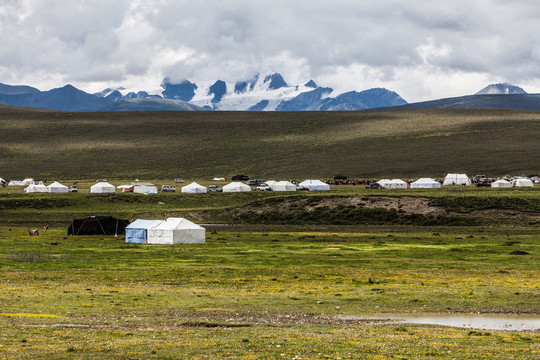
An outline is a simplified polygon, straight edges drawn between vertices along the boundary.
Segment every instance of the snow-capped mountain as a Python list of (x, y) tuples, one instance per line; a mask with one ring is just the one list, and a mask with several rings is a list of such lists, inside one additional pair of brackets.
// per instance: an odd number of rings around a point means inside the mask
[(334, 94), (333, 88), (319, 87), (312, 79), (301, 85), (289, 85), (279, 73), (273, 73), (265, 76), (257, 75), (252, 79), (233, 83), (221, 80), (196, 84), (186, 80), (177, 84), (172, 83), (166, 78), (162, 83), (164, 98), (184, 100), (209, 110), (270, 111), (302, 111), (325, 110), (358, 110), (377, 107), (386, 107), (408, 103), (398, 95), (385, 89), (373, 89), (362, 92), (352, 92), (344, 94)]
[[(16, 87), (0, 84), (0, 104), (45, 108), (55, 110), (82, 111), (150, 111), (183, 109), (188, 110), (200, 109), (230, 111), (274, 111), (359, 110), (394, 106), (408, 103), (394, 92), (381, 88), (365, 90), (360, 92), (353, 91), (341, 94), (328, 87), (320, 87), (312, 79), (300, 85), (289, 85), (280, 73), (272, 73), (264, 75), (259, 74), (251, 79), (234, 82), (219, 80), (194, 83), (187, 80), (176, 83), (165, 77), (161, 83), (162, 92), (130, 91), (121, 87), (112, 87), (90, 95), (71, 86), (44, 92), (28, 87)], [(131, 100), (152, 98), (152, 101), (131, 101)]]
[[(220, 80), (213, 82), (204, 82), (196, 85), (186, 81), (178, 85), (179, 94), (174, 97), (211, 110), (241, 110), (264, 111), (274, 111), (284, 101), (290, 100), (303, 93), (314, 90), (311, 86), (302, 85), (296, 86), (290, 86), (279, 73), (275, 73), (265, 76), (257, 75), (252, 79), (245, 81), (231, 82), (227, 82)], [(185, 97), (186, 93), (186, 88), (193, 91), (191, 98)], [(173, 86), (169, 84), (165, 84), (165, 89), (169, 89)], [(170, 92), (164, 93), (166, 99), (170, 96)]]
[(476, 93), (475, 95), (493, 95), (514, 94), (528, 94), (521, 87), (517, 86), (507, 83), (501, 83), (497, 84), (491, 84)]

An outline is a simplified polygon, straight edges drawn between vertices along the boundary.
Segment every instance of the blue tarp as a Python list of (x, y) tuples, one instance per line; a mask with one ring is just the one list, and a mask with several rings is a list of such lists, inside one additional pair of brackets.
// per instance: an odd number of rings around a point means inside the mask
[(125, 229), (126, 243), (146, 243), (147, 239), (147, 230), (156, 226), (162, 223), (162, 220), (151, 220), (137, 219), (132, 223), (128, 225)]

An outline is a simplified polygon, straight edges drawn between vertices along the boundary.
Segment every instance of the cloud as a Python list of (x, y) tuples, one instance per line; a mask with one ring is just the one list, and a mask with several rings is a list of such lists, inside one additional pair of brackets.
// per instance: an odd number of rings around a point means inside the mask
[(487, 85), (486, 81), (507, 81), (517, 84), (528, 84), (528, 91), (540, 91), (535, 85), (540, 77), (540, 44), (536, 32), (540, 14), (540, 8), (530, 1), (477, 0), (473, 2), (463, 0), (426, 2), (421, 0), (368, 2), (337, 0), (331, 2), (307, 0), (289, 1), (208, 0), (200, 1), (174, 0), (115, 0), (4, 0), (0, 6), (0, 83), (25, 83), (42, 88), (57, 87), (69, 82), (88, 91), (97, 91), (110, 85), (146, 90), (159, 87), (162, 78), (189, 79), (196, 82), (217, 80), (236, 81), (250, 78), (259, 72), (281, 72), (289, 83), (299, 83), (313, 78), (318, 84), (345, 90), (358, 90), (378, 86), (394, 90), (410, 101), (474, 92)]

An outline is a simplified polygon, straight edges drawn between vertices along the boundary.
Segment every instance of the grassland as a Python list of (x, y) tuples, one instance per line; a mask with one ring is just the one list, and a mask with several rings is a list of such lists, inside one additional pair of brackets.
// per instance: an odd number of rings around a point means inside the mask
[[(99, 177), (119, 186), (137, 177), (165, 185), (177, 176), (209, 186), (211, 178), (242, 173), (267, 179), (325, 177), (341, 174), (353, 177), (390, 177), (441, 176), (450, 171), (499, 175), (538, 172), (540, 114), (535, 112), (472, 110), (440, 110), (326, 113), (65, 113), (0, 107), (0, 176), (6, 179), (32, 177), (78, 185), (79, 194), (24, 194), (22, 188), (0, 188), (0, 358), (55, 359), (95, 358), (100, 359), (276, 359), (425, 359), (537, 359), (540, 355), (539, 332), (482, 331), (431, 325), (405, 325), (356, 317), (375, 316), (382, 319), (397, 314), (516, 314), (537, 318), (540, 314), (540, 189), (492, 189), (468, 187), (445, 187), (439, 190), (367, 190), (359, 186), (335, 186), (327, 193), (156, 194), (89, 194), (89, 188)], [(126, 219), (182, 216), (207, 225), (207, 244), (182, 246), (127, 245), (122, 237), (65, 235), (70, 220), (91, 215), (114, 215)], [(28, 236), (31, 228), (39, 228), (40, 236)]]
[[(500, 313), (538, 314), (540, 280), (538, 269), (540, 250), (537, 234), (502, 236), (479, 231), (455, 234), (416, 232), (405, 233), (261, 232), (219, 230), (208, 234), (207, 244), (181, 247), (129, 245), (120, 237), (66, 237), (64, 229), (49, 229), (37, 237), (28, 236), (24, 228), (0, 228), (1, 277), (0, 358), (99, 358), (103, 359), (226, 358), (382, 359), (397, 358), (535, 359), (539, 356), (540, 335), (536, 332), (477, 331), (426, 325), (400, 325), (361, 320), (345, 320), (344, 316), (404, 313)], [(529, 255), (509, 255), (517, 249)]]
[(331, 177), (339, 173), (352, 177), (396, 177), (442, 176), (449, 172), (485, 173), (494, 175), (536, 173), (540, 159), (538, 139), (540, 134), (540, 112), (467, 109), (345, 112), (304, 112), (266, 113), (230, 112), (78, 113), (39, 111), (0, 107), (0, 177), (11, 179), (29, 177), (50, 179), (55, 178), (168, 178), (172, 177), (209, 178), (244, 173), (256, 177), (294, 178), (299, 177)]

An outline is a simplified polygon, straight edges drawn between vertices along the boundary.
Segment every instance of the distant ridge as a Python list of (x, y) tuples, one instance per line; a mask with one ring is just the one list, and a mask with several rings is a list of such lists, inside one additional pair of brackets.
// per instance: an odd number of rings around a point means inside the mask
[(520, 110), (529, 110), (540, 111), (540, 94), (514, 94), (502, 95), (494, 94), (492, 95), (474, 95), (459, 97), (447, 98), (422, 102), (412, 103), (405, 105), (392, 107), (391, 109), (435, 109), (456, 108), (479, 109), (497, 109)]
[(200, 107), (180, 100), (168, 99), (163, 99), (150, 97), (148, 98), (138, 98), (121, 101), (113, 103), (99, 110), (105, 112), (110, 112), (141, 111), (202, 111), (206, 110)]

